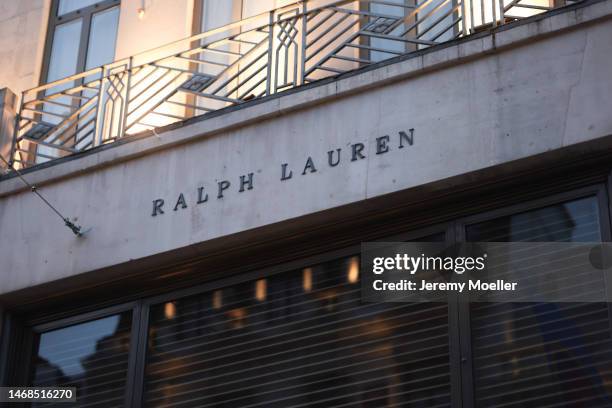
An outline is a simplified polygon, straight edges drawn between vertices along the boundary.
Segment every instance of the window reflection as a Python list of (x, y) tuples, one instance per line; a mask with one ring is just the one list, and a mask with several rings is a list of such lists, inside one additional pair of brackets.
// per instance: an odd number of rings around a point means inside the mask
[(163, 304), (152, 307), (146, 372), (145, 407), (317, 407), (450, 406), (450, 391), (447, 304), (363, 304), (360, 298), (358, 258), (351, 257), (224, 288), (211, 293), (176, 300), (176, 317), (171, 320), (165, 317)]
[[(606, 303), (480, 303), (470, 305), (477, 407), (501, 406), (508, 407), (544, 406), (583, 407), (612, 407), (612, 344), (608, 308)], [(466, 230), (469, 241), (586, 242), (601, 241), (597, 201), (595, 196), (492, 220), (470, 226)], [(603, 275), (598, 285), (604, 285)]]
[(73, 11), (87, 7), (96, 3), (101, 0), (60, 0), (58, 8), (58, 15), (60, 16)]
[(57, 26), (54, 32), (50, 59), (47, 77), (47, 82), (51, 82), (74, 74), (77, 68), (77, 62), (79, 47), (79, 41), (82, 24), (82, 19), (79, 19)]
[(32, 384), (38, 386), (77, 386), (77, 407), (116, 407), (123, 406), (124, 388), (126, 377), (130, 338), (131, 312), (121, 314), (43, 333), (39, 337), (38, 351), (35, 360)]

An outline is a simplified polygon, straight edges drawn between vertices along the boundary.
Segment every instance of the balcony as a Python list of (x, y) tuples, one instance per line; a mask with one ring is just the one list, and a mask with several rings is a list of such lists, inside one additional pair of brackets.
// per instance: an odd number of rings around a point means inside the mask
[(25, 91), (22, 95), (11, 155), (13, 167), (24, 168), (118, 141), (155, 134), (157, 128), (345, 73), (385, 60), (493, 28), (564, 5), (543, 0), (426, 0), (417, 5), (389, 0), (310, 0), (298, 2), (149, 51), (60, 80)]

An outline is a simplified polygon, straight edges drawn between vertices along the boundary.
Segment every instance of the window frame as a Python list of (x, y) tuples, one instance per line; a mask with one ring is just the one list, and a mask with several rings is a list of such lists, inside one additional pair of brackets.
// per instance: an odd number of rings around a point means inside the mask
[(93, 15), (121, 4), (120, 0), (103, 0), (89, 6), (69, 12), (61, 16), (58, 16), (59, 4), (61, 0), (52, 0), (48, 20), (42, 66), (39, 82), (41, 85), (47, 83), (47, 79), (49, 68), (54, 36), (56, 27), (77, 19), (82, 19), (81, 31), (79, 41), (79, 48), (77, 60), (76, 74), (84, 72), (86, 64), (88, 46), (92, 20)]
[[(138, 357), (138, 365), (133, 373), (136, 389), (132, 407), (137, 408), (143, 407), (144, 385), (146, 362), (146, 354), (148, 342), (149, 312), (151, 307), (160, 304), (202, 294), (235, 285), (293, 271), (342, 258), (359, 255), (361, 250), (361, 244), (355, 244), (338, 249), (280, 264), (214, 280), (192, 287), (180, 289), (142, 299), (142, 315), (139, 344), (139, 349), (145, 350)], [(371, 241), (405, 241), (438, 233), (444, 233), (447, 240), (453, 237), (453, 223), (439, 223), (389, 236), (373, 239)], [(460, 408), (454, 401), (457, 401), (459, 390), (454, 382), (457, 377), (459, 366), (459, 355), (453, 355), (453, 351), (459, 351), (453, 348), (451, 339), (456, 339), (455, 326), (451, 326), (451, 316), (456, 315), (453, 302), (449, 302), (448, 312), (449, 320), (449, 364), (451, 368), (451, 400), (453, 408)]]
[[(457, 242), (466, 242), (466, 230), (471, 225), (496, 219), (502, 217), (509, 216), (584, 198), (595, 197), (598, 207), (598, 213), (600, 224), (601, 242), (611, 242), (611, 232), (609, 204), (609, 194), (605, 184), (600, 183), (584, 187), (530, 200), (520, 203), (497, 208), (458, 219), (455, 231)], [(461, 379), (462, 383), (462, 401), (465, 406), (473, 406), (475, 402), (475, 383), (474, 378), (471, 327), (471, 311), (469, 302), (463, 301), (459, 303), (460, 325), (460, 337), (462, 365)], [(607, 294), (612, 294), (612, 279), (608, 276), (604, 275), (606, 290)], [(612, 322), (612, 303), (608, 303), (608, 314)], [(610, 329), (612, 338), (612, 323)]]
[[(121, 0), (102, 0), (80, 9), (74, 10), (65, 14), (58, 16), (59, 5), (61, 0), (52, 0), (47, 21), (47, 25), (39, 81), (39, 85), (44, 85), (48, 83), (47, 79), (50, 66), (55, 30), (59, 25), (65, 24), (78, 19), (82, 19), (76, 70), (72, 76), (85, 72), (91, 27), (93, 15), (104, 11), (116, 6), (120, 8)], [(28, 148), (29, 153), (36, 159), (39, 145), (35, 144), (31, 144)], [(45, 95), (45, 91), (39, 91), (37, 95), (37, 99), (43, 99)], [(71, 98), (71, 104), (77, 106), (80, 102), (78, 98)], [(74, 81), (74, 87), (83, 84), (83, 78)], [(36, 113), (36, 118), (41, 119), (42, 113)]]
[(130, 347), (128, 357), (128, 366), (126, 372), (126, 380), (124, 394), (124, 406), (129, 407), (133, 406), (134, 394), (134, 378), (133, 373), (139, 351), (137, 342), (140, 337), (140, 319), (142, 302), (138, 301), (133, 301), (125, 303), (119, 304), (99, 309), (54, 320), (48, 320), (32, 326), (25, 332), (23, 350), (30, 350), (26, 357), (24, 367), (28, 367), (21, 374), (23, 377), (20, 383), (25, 385), (30, 383), (33, 377), (33, 370), (32, 359), (35, 355), (37, 351), (38, 345), (37, 337), (46, 332), (52, 331), (100, 319), (129, 311), (132, 313), (130, 335)]

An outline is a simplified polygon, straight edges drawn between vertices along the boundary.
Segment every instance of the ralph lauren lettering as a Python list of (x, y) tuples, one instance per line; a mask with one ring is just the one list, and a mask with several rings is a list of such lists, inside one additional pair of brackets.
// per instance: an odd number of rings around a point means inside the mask
[[(280, 163), (280, 181), (287, 181), (293, 179), (294, 173), (292, 167), (297, 170), (298, 177), (307, 177), (318, 172), (318, 165), (325, 162), (324, 158), (317, 156), (306, 156), (301, 167), (299, 163), (292, 166), (288, 163)], [(385, 135), (375, 138), (373, 149), (376, 155), (386, 154), (395, 148), (401, 149), (414, 144), (414, 128), (407, 131), (398, 132), (397, 144), (393, 144), (395, 139), (388, 135)], [(357, 162), (367, 158), (366, 144), (357, 142), (349, 145), (348, 155), (351, 159), (347, 163)], [(237, 181), (239, 187), (231, 190), (237, 190), (240, 194), (254, 189), (254, 173), (251, 172), (240, 176)], [(327, 166), (332, 169), (342, 164), (343, 155), (342, 148), (336, 148), (327, 151)], [(220, 200), (228, 198), (227, 194), (233, 186), (231, 180), (221, 180), (216, 182), (216, 199)], [(188, 208), (188, 202), (190, 195), (179, 191), (176, 201), (169, 201), (176, 204), (171, 209), (176, 212)], [(195, 204), (203, 204), (208, 202), (209, 196), (204, 186), (199, 186), (195, 192)], [(165, 214), (164, 207), (165, 199), (159, 198), (152, 201), (153, 206), (152, 217)]]

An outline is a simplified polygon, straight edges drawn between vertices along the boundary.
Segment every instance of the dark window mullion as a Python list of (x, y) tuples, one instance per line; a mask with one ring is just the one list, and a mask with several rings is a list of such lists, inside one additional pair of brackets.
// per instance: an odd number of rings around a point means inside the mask
[[(83, 13), (82, 18), (80, 39), (79, 46), (79, 51), (77, 59), (77, 66), (75, 75), (85, 71), (87, 56), (89, 45), (89, 41), (91, 30), (92, 12), (88, 13)], [(82, 102), (80, 98), (73, 98), (71, 103), (77, 110)], [(84, 82), (84, 78), (82, 77), (74, 81), (73, 86), (76, 87), (82, 85)], [(78, 135), (78, 131), (76, 129), (78, 126), (78, 116), (76, 120), (74, 135), (74, 143), (76, 143)], [(82, 96), (84, 92), (80, 91), (77, 95)]]
[(4, 364), (0, 367), (3, 371), (4, 378), (0, 385), (3, 386), (27, 386), (30, 378), (30, 374), (33, 370), (32, 358), (35, 354), (35, 346), (36, 346), (34, 333), (19, 319), (12, 313), (5, 313), (2, 341), (0, 352), (5, 359), (0, 358), (0, 363)]
[(72, 21), (77, 20), (83, 17), (83, 13), (82, 15), (79, 9), (79, 12), (75, 11), (59, 17), (52, 17), (53, 21), (49, 23), (54, 25), (53, 29), (54, 28), (60, 25), (68, 23)]
[(51, 17), (55, 25), (61, 24), (84, 16), (88, 14), (90, 15), (105, 10), (114, 6), (121, 2), (118, 0), (107, 0), (99, 2), (83, 8), (71, 11), (60, 16), (58, 16), (59, 4), (59, 0), (54, 0), (53, 3), (55, 7), (51, 12)]
[[(471, 313), (468, 292), (456, 294), (456, 307), (457, 313), (458, 335), (460, 354), (460, 372), (461, 394), (461, 406), (466, 407), (471, 407), (475, 406), (473, 368), (472, 338), (471, 334), (470, 317)], [(454, 231), (455, 233), (455, 239), (457, 243), (462, 243), (466, 242), (466, 224), (462, 222), (456, 222)]]
[(150, 305), (146, 302), (140, 302), (139, 306), (134, 309), (134, 317), (132, 329), (132, 339), (133, 343), (132, 354), (130, 357), (130, 367), (128, 371), (129, 380), (126, 389), (126, 394), (125, 407), (141, 408), (142, 404), (142, 400), (144, 393), (144, 377), (148, 339), (149, 317)]
[[(451, 292), (448, 297), (448, 316), (449, 338), (449, 359), (451, 379), (451, 403), (453, 408), (460, 408), (464, 406), (463, 401), (463, 389), (462, 380), (463, 376), (462, 371), (462, 351), (461, 347), (460, 313), (459, 300), (457, 294)], [(458, 242), (457, 235), (457, 226), (455, 222), (450, 223), (446, 232), (446, 245), (453, 245)]]
[(24, 366), (28, 368), (27, 371), (24, 371), (23, 377), (28, 382), (23, 385), (30, 385), (30, 382), (34, 375), (35, 370), (34, 357), (37, 353), (40, 341), (40, 336), (36, 335), (30, 330), (25, 330), (24, 333), (24, 350), (27, 350), (25, 363)]
[[(612, 242), (612, 227), (611, 223), (612, 219), (612, 204), (610, 201), (610, 197), (612, 197), (612, 171), (608, 177), (608, 181), (606, 187), (601, 189), (597, 196), (598, 198), (600, 222), (601, 234), (601, 242)], [(612, 277), (607, 274), (604, 274), (604, 278), (606, 294), (606, 298), (609, 299), (612, 297)], [(608, 303), (608, 313), (612, 318), (612, 303)], [(612, 324), (610, 324), (610, 335), (612, 339)]]
[[(89, 45), (89, 39), (91, 31), (92, 13), (88, 13), (83, 16), (83, 20), (81, 30), (81, 34), (79, 48), (79, 52), (77, 60), (77, 73), (84, 72), (85, 70)], [(80, 85), (84, 80), (80, 79), (78, 84), (74, 85)]]
[(11, 334), (9, 331), (9, 321), (10, 317), (4, 308), (0, 304), (0, 386), (7, 386), (7, 377), (9, 350), (10, 338)]

